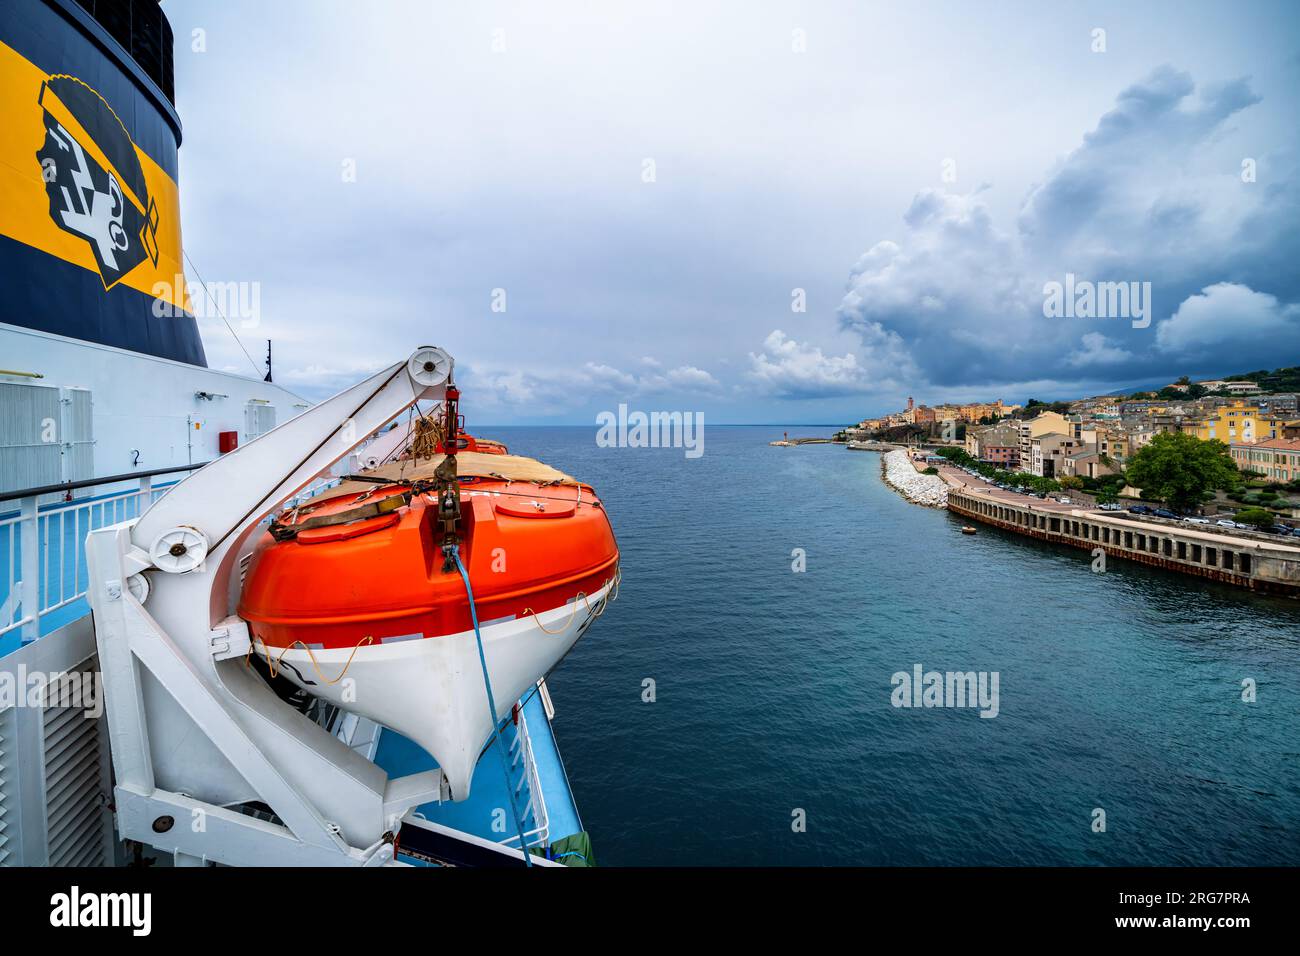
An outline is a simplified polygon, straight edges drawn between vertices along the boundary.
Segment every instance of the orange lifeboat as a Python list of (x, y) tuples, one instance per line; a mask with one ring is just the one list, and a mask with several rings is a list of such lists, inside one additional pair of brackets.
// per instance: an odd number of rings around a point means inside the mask
[[(479, 655), (479, 638), (501, 721), (513, 704), (564, 657), (617, 591), (619, 551), (605, 509), (591, 487), (537, 461), (506, 454), (504, 446), (478, 439), (474, 449), (454, 454), (454, 473), (449, 482), (443, 453), (425, 461), (400, 460), (348, 481), (305, 505), (277, 515), (255, 549), (246, 573), (238, 614), (249, 623), (254, 649), (273, 669), (311, 693), (393, 729), (426, 748), (445, 773), (454, 799), (464, 799), (480, 752), (493, 730)], [(444, 548), (449, 528), (470, 582), (480, 632), (476, 635), (466, 584)], [(448, 494), (460, 496), (454, 522), (440, 509)]]

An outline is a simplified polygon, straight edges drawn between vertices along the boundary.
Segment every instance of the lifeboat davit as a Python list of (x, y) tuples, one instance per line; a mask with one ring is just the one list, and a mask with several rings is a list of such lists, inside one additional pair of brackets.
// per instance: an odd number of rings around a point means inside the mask
[[(238, 612), (250, 625), (254, 650), (274, 670), (308, 692), (401, 733), (430, 752), (445, 774), (454, 800), (466, 798), (477, 759), (494, 731), (465, 582), (456, 568), (446, 569), (444, 513), (435, 487), (445, 455), (422, 461), (400, 460), (348, 481), (304, 506), (277, 515), (250, 558)], [(607, 512), (591, 487), (533, 459), (506, 454), (504, 447), (481, 439), (454, 456), (460, 513), (455, 525), (458, 552), (469, 578), (499, 722), (509, 715), (515, 702), (562, 659), (616, 594), (619, 553)]]

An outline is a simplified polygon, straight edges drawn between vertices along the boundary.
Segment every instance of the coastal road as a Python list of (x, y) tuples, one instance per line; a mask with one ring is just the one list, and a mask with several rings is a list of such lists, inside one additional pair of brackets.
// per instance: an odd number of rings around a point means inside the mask
[[(1078, 503), (1064, 504), (1052, 499), (1040, 499), (1035, 496), (999, 489), (970, 475), (959, 469), (949, 465), (936, 466), (942, 479), (951, 487), (974, 490), (994, 499), (1017, 505), (1028, 506), (1038, 511), (1064, 513), (1068, 513), (1074, 510), (1093, 510), (1082, 509)], [(925, 461), (912, 462), (920, 471), (926, 467)]]

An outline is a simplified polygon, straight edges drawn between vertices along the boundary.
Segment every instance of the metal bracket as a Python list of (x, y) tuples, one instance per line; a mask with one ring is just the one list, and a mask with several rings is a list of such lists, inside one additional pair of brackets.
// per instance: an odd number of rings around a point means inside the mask
[(211, 633), (211, 643), (213, 659), (218, 661), (247, 656), (251, 648), (251, 637), (247, 623), (238, 617), (232, 616), (222, 621)]

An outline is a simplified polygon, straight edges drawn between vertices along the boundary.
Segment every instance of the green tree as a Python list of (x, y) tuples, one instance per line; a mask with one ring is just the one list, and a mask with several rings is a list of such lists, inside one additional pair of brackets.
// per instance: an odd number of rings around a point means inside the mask
[(1275, 520), (1271, 512), (1262, 508), (1248, 508), (1237, 513), (1234, 520), (1242, 524), (1249, 524), (1258, 527), (1271, 527)]
[(1080, 476), (1068, 475), (1060, 478), (1059, 483), (1062, 489), (1084, 489), (1084, 481)]
[(1233, 487), (1240, 479), (1225, 443), (1216, 440), (1202, 441), (1186, 433), (1160, 433), (1133, 456), (1126, 473), (1128, 484), (1142, 488), (1143, 496), (1163, 500), (1177, 510), (1190, 510), (1208, 498), (1215, 489)]

